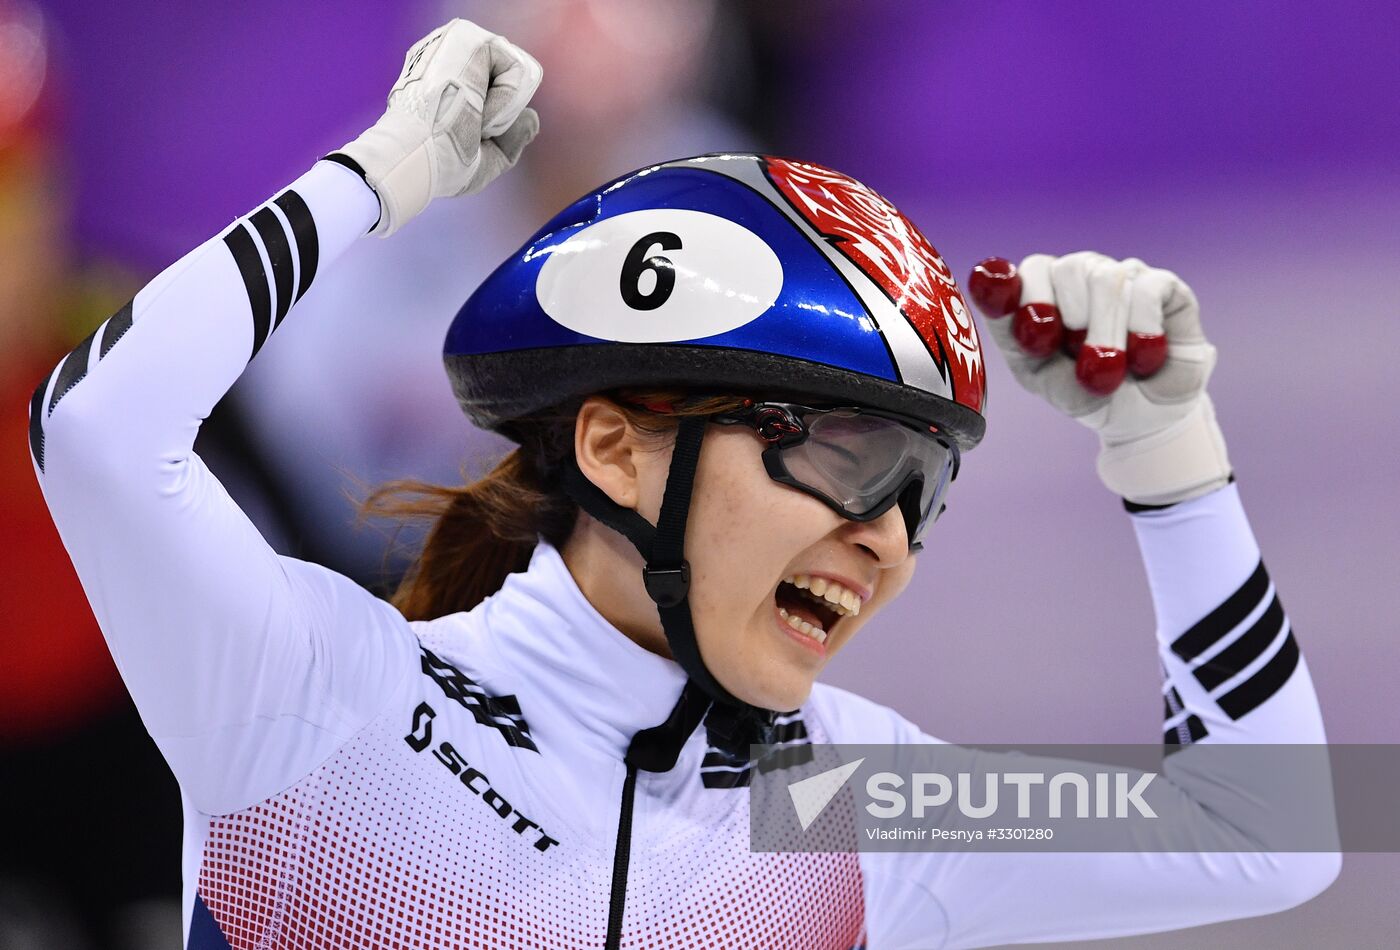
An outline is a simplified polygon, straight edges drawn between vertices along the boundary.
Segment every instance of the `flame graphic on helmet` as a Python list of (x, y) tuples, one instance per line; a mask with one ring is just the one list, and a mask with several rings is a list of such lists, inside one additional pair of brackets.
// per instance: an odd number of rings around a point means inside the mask
[(985, 397), (985, 373), (978, 334), (969, 310), (946, 263), (915, 225), (883, 197), (859, 182), (819, 165), (770, 157), (766, 159), (769, 177), (797, 211), (821, 234), (876, 283), (914, 327), (952, 390), (955, 401), (980, 413)]

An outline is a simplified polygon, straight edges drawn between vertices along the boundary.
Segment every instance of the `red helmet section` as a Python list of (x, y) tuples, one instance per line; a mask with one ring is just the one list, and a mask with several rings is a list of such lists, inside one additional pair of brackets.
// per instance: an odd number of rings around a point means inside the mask
[(797, 211), (879, 287), (910, 322), (950, 384), (954, 400), (980, 414), (985, 400), (985, 373), (978, 334), (969, 309), (945, 261), (912, 222), (884, 198), (860, 182), (819, 165), (768, 156), (766, 160), (769, 177)]

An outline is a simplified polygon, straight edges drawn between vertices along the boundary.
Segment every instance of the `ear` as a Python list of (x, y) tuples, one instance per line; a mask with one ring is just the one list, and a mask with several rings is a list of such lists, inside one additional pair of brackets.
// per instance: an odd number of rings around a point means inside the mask
[(612, 400), (594, 395), (586, 398), (577, 414), (574, 438), (575, 457), (582, 473), (616, 503), (627, 508), (636, 509), (642, 494), (641, 475), (641, 444), (639, 435), (631, 426), (622, 410)]

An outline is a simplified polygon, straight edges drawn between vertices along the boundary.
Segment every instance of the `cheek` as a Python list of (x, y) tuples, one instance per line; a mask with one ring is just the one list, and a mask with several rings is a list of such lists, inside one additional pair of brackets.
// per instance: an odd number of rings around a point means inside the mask
[(882, 605), (898, 596), (907, 588), (913, 577), (917, 563), (917, 555), (912, 554), (901, 563), (885, 572), (881, 581), (881, 586), (887, 593), (882, 599)]
[(765, 586), (777, 581), (778, 575), (792, 559), (831, 530), (840, 518), (816, 499), (772, 480), (766, 473), (756, 442), (748, 453), (728, 453), (709, 469), (701, 462), (702, 481), (691, 514), (697, 539), (703, 539), (705, 554), (718, 554), (737, 572), (762, 574)]
[(692, 605), (731, 619), (746, 617), (769, 600), (771, 590), (793, 559), (831, 530), (840, 517), (816, 500), (770, 479), (763, 467), (760, 444), (748, 432), (728, 432), (707, 437), (696, 482), (696, 491), (687, 527), (687, 551), (700, 597)]
[(911, 582), (917, 562), (917, 556), (911, 555), (898, 565), (882, 572), (876, 597), (872, 599), (875, 610), (871, 611), (872, 615), (882, 609), (899, 596)]

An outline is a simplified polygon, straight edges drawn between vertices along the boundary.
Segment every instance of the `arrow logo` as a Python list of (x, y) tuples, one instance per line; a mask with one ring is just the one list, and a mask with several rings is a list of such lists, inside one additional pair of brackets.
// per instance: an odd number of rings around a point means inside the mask
[(852, 762), (790, 784), (788, 789), (804, 833), (863, 762), (863, 757)]

